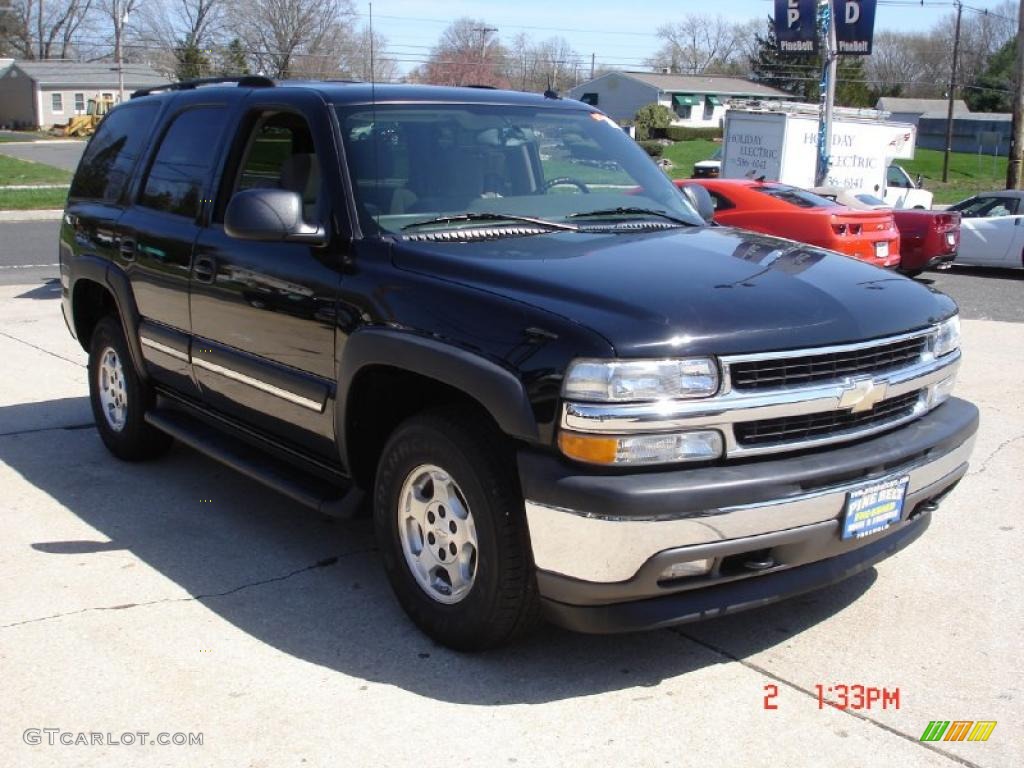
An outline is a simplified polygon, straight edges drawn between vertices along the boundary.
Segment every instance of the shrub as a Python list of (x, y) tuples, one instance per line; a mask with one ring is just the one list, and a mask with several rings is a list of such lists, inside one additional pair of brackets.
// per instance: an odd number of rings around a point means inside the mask
[(650, 156), (656, 158), (661, 156), (665, 148), (663, 144), (657, 141), (646, 140), (642, 140), (637, 142)]
[(669, 126), (673, 118), (673, 112), (663, 105), (652, 103), (640, 108), (636, 114), (635, 119), (636, 131), (638, 140), (644, 140), (654, 137), (652, 131), (665, 129)]
[(721, 127), (716, 127), (702, 128), (683, 126), (676, 126), (670, 125), (665, 130), (665, 134), (667, 138), (673, 141), (685, 141), (697, 139), (713, 140), (722, 138), (723, 134)]

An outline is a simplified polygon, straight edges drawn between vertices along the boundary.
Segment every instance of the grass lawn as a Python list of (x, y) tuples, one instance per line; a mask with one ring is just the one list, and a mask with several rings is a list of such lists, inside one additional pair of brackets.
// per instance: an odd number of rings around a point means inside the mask
[(920, 173), (924, 181), (924, 187), (934, 193), (936, 203), (955, 203), (978, 192), (1004, 189), (1007, 170), (1007, 157), (980, 156), (970, 153), (950, 153), (949, 180), (946, 184), (941, 183), (944, 152), (937, 150), (917, 149), (913, 160), (896, 161), (913, 177)]
[(670, 174), (673, 178), (689, 178), (693, 172), (693, 166), (695, 162), (709, 159), (721, 145), (721, 143), (702, 139), (677, 142), (665, 148), (663, 157), (671, 160), (673, 164)]
[(66, 203), (67, 189), (14, 190), (6, 190), (0, 189), (0, 210), (62, 209)]
[(0, 186), (28, 184), (70, 183), (71, 175), (68, 171), (43, 164), (0, 155)]

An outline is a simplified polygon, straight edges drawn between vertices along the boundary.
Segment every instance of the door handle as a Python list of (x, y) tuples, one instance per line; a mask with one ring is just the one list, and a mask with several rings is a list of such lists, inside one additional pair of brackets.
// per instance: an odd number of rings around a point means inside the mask
[(216, 274), (216, 263), (213, 258), (205, 256), (201, 256), (196, 258), (193, 264), (193, 277), (196, 281), (208, 283), (212, 283)]
[(136, 244), (134, 240), (128, 239), (120, 239), (119, 250), (121, 255), (125, 260), (132, 261), (136, 259)]

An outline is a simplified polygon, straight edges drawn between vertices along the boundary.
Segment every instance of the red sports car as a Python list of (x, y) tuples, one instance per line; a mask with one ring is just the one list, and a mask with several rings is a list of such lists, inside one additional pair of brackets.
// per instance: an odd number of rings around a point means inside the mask
[(733, 179), (689, 179), (676, 181), (677, 187), (686, 184), (699, 184), (708, 190), (715, 204), (714, 221), (720, 224), (787, 238), (840, 252), (878, 266), (895, 267), (900, 264), (900, 237), (891, 211), (855, 210), (801, 189), (780, 183)]
[[(961, 213), (952, 210), (936, 211), (917, 209), (891, 209), (901, 238), (899, 271), (909, 276), (915, 276), (929, 268), (948, 269), (956, 258), (960, 242)], [(830, 187), (818, 187), (809, 191), (851, 208), (866, 210), (878, 210), (891, 208), (883, 200), (866, 193)]]

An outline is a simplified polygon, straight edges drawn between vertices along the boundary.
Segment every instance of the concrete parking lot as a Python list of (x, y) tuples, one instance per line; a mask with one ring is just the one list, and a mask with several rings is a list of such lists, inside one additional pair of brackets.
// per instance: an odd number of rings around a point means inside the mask
[[(1024, 762), (1024, 689), (1019, 662), (1024, 623), (1022, 600), (1024, 411), (1020, 404), (1024, 323), (1019, 313), (1024, 282), (1018, 275), (941, 274), (931, 276), (937, 289), (949, 290), (965, 307), (963, 367), (957, 393), (981, 406), (982, 424), (970, 473), (937, 513), (926, 535), (905, 551), (841, 585), (765, 609), (671, 630), (614, 637), (585, 637), (546, 627), (521, 646), (469, 657), (435, 646), (409, 623), (389, 592), (366, 521), (338, 522), (322, 518), (179, 445), (159, 463), (121, 464), (106, 452), (92, 426), (82, 349), (68, 336), (59, 312), (59, 284), (26, 273), (0, 290), (0, 507), (2, 514), (0, 605), (0, 766), (215, 765), (550, 765), (1015, 766)], [(818, 703), (816, 685), (898, 688), (898, 706), (844, 711)], [(998, 724), (987, 742), (919, 742), (931, 720), (995, 720)], [(138, 744), (53, 745), (25, 730), (47, 728), (77, 735), (149, 732)], [(202, 734), (202, 745), (149, 745), (159, 733)], [(0, 242), (8, 264), (27, 258)], [(52, 228), (41, 250), (52, 255)], [(26, 244), (44, 236), (26, 232)]]

